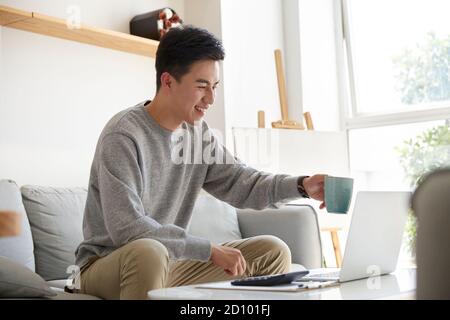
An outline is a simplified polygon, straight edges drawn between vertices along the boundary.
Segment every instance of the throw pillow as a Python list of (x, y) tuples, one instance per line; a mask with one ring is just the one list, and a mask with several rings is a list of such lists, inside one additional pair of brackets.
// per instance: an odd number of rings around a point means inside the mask
[(4, 257), (0, 257), (0, 297), (5, 298), (29, 298), (42, 297), (55, 296), (57, 295), (41, 277), (37, 274), (33, 272), (28, 268), (21, 265), (14, 261)]
[(242, 239), (236, 212), (236, 209), (230, 205), (206, 193), (201, 193), (197, 199), (193, 211), (191, 221), (187, 229), (190, 234), (207, 239), (214, 243), (218, 244), (233, 240)]
[(23, 200), (30, 222), (34, 243), (35, 250), (36, 272), (46, 280), (64, 279), (68, 277), (67, 268), (71, 265), (75, 265), (75, 251), (77, 247), (83, 239), (82, 228), (83, 215), (87, 194), (87, 190), (83, 188), (58, 188), (38, 186), (22, 186), (21, 189)]
[(35, 261), (33, 251), (34, 249), (32, 236), (29, 221), (22, 201), (22, 197), (18, 186), (13, 180), (0, 180), (0, 210), (4, 210), (17, 212), (21, 217), (21, 232), (19, 236), (5, 237), (0, 237), (0, 256), (6, 257), (28, 267), (30, 270), (35, 271)]

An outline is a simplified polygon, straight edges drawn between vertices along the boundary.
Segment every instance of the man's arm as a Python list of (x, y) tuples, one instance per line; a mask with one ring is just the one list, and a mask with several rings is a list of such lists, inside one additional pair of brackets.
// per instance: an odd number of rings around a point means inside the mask
[(218, 158), (224, 159), (222, 163), (215, 161), (208, 165), (208, 169), (203, 188), (212, 195), (238, 208), (244, 208), (263, 209), (267, 207), (277, 208), (284, 203), (294, 200), (301, 197), (297, 187), (298, 177), (282, 174), (276, 175), (259, 171), (246, 165), (236, 158), (222, 145), (213, 136), (211, 139), (216, 154), (220, 154)]
[(137, 146), (131, 138), (123, 134), (113, 133), (104, 137), (101, 143), (98, 166), (98, 186), (102, 212), (106, 227), (111, 238), (115, 245), (120, 246), (140, 238), (149, 238), (157, 240), (167, 247), (171, 259), (192, 259), (206, 261), (210, 258), (211, 250), (211, 245), (208, 240), (188, 235), (184, 229), (172, 224), (162, 225), (146, 214), (141, 199), (143, 184), (139, 163)]

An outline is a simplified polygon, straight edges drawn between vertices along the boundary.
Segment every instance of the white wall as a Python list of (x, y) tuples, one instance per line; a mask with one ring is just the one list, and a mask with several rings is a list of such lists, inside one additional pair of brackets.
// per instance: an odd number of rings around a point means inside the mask
[[(215, 35), (217, 38), (222, 39), (222, 28), (221, 5), (221, 0), (210, 0), (206, 1), (202, 0), (185, 0), (184, 7), (185, 9), (183, 19), (186, 24), (191, 24), (206, 29)], [(227, 139), (226, 134), (226, 120), (225, 109), (224, 86), (224, 79), (223, 62), (220, 69), (220, 84), (217, 91), (215, 102), (212, 108), (208, 109), (205, 119), (210, 127), (220, 132), (226, 144)]]
[[(2, 74), (3, 74), (3, 70), (2, 65), (3, 67), (2, 58), (2, 51), (3, 53), (2, 46), (2, 40), (3, 28), (4, 27), (0, 26), (0, 107), (2, 106), (2, 102), (1, 102), (4, 96), (4, 91), (3, 87), (4, 87), (3, 83), (3, 79)], [(0, 148), (0, 158), (2, 154)], [(1, 112), (1, 107), (0, 110)], [(1, 121), (1, 117), (0, 119)]]
[(283, 28), (285, 48), (284, 57), (285, 55), (285, 69), (286, 85), (288, 105), (289, 116), (291, 120), (295, 120), (304, 123), (303, 118), (303, 98), (302, 77), (301, 54), (300, 24), (299, 10), (300, 0), (283, 0)]
[(312, 116), (314, 125), (316, 130), (340, 130), (340, 118), (338, 88), (338, 80), (336, 60), (336, 46), (334, 16), (334, 6), (335, 0), (299, 0), (300, 31), (303, 107), (304, 112), (309, 111)]
[[(3, 27), (1, 31), (0, 68), (0, 178), (11, 178), (20, 184), (35, 184), (57, 186), (87, 186), (90, 167), (99, 134), (109, 118), (119, 111), (153, 96), (156, 88), (155, 79), (154, 59), (40, 35)], [(15, 1), (1, 0), (0, 4), (63, 18), (68, 16), (66, 10), (69, 5), (78, 5), (81, 10), (82, 23), (128, 33), (128, 23), (134, 15), (167, 6), (171, 7), (183, 16), (184, 4), (182, 0), (153, 1), (69, 0)]]
[[(281, 0), (248, 0), (232, 1), (222, 0), (222, 36), (227, 56), (224, 63), (225, 99), (226, 126), (229, 134), (231, 127), (257, 127), (257, 110), (264, 110), (266, 114), (266, 127), (270, 127), (270, 122), (281, 120), (274, 55), (274, 50), (278, 48), (284, 50), (283, 38), (282, 11)], [(227, 147), (231, 147), (231, 143), (227, 143)]]

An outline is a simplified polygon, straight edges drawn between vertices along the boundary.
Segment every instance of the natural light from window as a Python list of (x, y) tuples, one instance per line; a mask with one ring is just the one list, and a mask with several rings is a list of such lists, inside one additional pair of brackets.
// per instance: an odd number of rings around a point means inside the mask
[(359, 114), (401, 111), (410, 111), (420, 108), (450, 106), (450, 0), (382, 0), (372, 1), (348, 0), (351, 47), (353, 65), (357, 112)]
[[(415, 190), (421, 177), (436, 169), (450, 166), (450, 116), (443, 112), (433, 121), (422, 120), (418, 115), (427, 115), (414, 111), (437, 109), (441, 107), (450, 107), (450, 20), (448, 16), (450, 9), (450, 0), (380, 0), (374, 1), (346, 0), (347, 25), (348, 27), (346, 41), (349, 64), (350, 86), (353, 98), (350, 119), (366, 116), (366, 120), (359, 123), (358, 129), (349, 128), (350, 166), (357, 190)], [(414, 264), (414, 247), (413, 242), (416, 226), (413, 215), (408, 216), (399, 264)], [(396, 117), (400, 124), (389, 125), (393, 119), (390, 113), (409, 112), (411, 118)], [(370, 122), (370, 116), (385, 115), (377, 123)]]

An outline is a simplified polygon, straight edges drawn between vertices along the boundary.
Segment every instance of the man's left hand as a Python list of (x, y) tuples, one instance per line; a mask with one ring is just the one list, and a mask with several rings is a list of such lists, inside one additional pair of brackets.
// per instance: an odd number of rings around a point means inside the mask
[(303, 185), (310, 198), (320, 201), (322, 201), (319, 208), (323, 209), (326, 205), (324, 201), (324, 182), (325, 178), (327, 175), (322, 174), (318, 174), (305, 178), (303, 181)]

